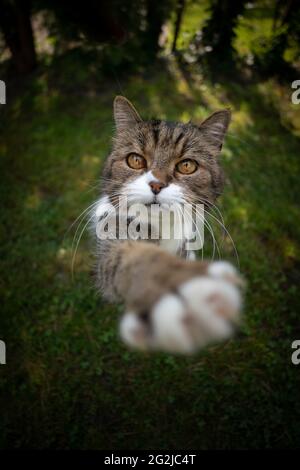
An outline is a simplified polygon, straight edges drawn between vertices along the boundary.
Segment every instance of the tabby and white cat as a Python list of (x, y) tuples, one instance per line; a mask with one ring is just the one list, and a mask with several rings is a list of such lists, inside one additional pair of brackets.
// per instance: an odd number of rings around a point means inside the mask
[[(185, 249), (185, 239), (176, 244), (173, 240), (128, 240), (118, 239), (98, 240), (97, 261), (97, 283), (106, 300), (125, 303), (125, 311), (120, 323), (120, 335), (129, 346), (144, 350), (161, 350), (172, 352), (191, 353), (211, 342), (226, 339), (231, 336), (239, 319), (241, 306), (240, 278), (234, 267), (226, 262), (213, 262), (195, 261)], [(127, 197), (127, 206), (138, 202), (147, 205), (155, 204), (167, 207), (172, 204), (182, 205), (187, 202), (194, 205), (203, 203), (208, 211), (223, 189), (223, 177), (218, 158), (230, 119), (230, 112), (226, 110), (215, 112), (199, 126), (191, 124), (176, 123), (157, 120), (143, 121), (134, 107), (125, 97), (117, 96), (114, 102), (114, 115), (116, 130), (112, 151), (105, 162), (102, 183), (102, 195), (93, 214), (95, 223), (118, 211), (120, 198)]]

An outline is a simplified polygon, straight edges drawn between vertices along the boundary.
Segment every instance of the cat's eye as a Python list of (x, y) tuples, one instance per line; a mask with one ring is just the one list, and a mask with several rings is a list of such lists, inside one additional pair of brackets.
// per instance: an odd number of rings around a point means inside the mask
[(180, 161), (176, 166), (176, 170), (180, 173), (186, 175), (192, 174), (193, 173), (197, 170), (198, 166), (196, 162), (194, 160), (188, 159), (187, 159)]
[(130, 168), (138, 170), (141, 169), (145, 168), (147, 165), (145, 158), (137, 154), (133, 153), (131, 153), (127, 158), (127, 163)]

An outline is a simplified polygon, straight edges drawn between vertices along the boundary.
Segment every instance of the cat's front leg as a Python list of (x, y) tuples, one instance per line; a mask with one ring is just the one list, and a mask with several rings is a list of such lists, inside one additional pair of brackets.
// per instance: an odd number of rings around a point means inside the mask
[(231, 338), (240, 319), (242, 300), (240, 290), (241, 280), (235, 268), (227, 262), (214, 262), (207, 265), (205, 271), (191, 277), (184, 281), (180, 281), (175, 289), (167, 290), (162, 296), (160, 291), (159, 298), (154, 302), (149, 312), (131, 310), (126, 312), (120, 321), (120, 335), (128, 346), (143, 350), (160, 350), (168, 352), (189, 354), (194, 352), (210, 343)]

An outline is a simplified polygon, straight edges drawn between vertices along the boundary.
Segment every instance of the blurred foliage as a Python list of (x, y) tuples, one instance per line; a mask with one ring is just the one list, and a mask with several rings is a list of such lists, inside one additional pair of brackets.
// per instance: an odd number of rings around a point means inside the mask
[[(64, 50), (67, 44), (71, 42), (79, 43), (99, 51), (99, 60), (103, 63), (104, 69), (112, 69), (117, 70), (121, 67), (130, 69), (135, 66), (144, 65), (154, 59), (159, 50), (159, 37), (163, 25), (170, 15), (176, 0), (115, 0), (105, 1), (91, 0), (75, 3), (71, 0), (62, 2), (58, 0), (35, 0), (33, 4), (36, 11), (47, 10), (49, 19), (48, 28), (56, 39), (56, 50)], [(51, 12), (55, 15), (49, 16)]]
[(205, 51), (210, 61), (222, 68), (224, 63), (232, 61), (234, 52), (233, 41), (236, 35), (235, 27), (236, 27), (239, 17), (244, 11), (246, 0), (237, 0), (233, 2), (229, 0), (212, 0), (210, 6), (210, 13), (207, 21), (202, 31), (202, 43)]
[[(232, 78), (225, 81), (221, 73), (212, 80), (204, 71), (198, 48), (202, 29), (209, 20), (211, 3), (186, 1), (177, 44), (177, 57), (169, 54), (174, 32), (175, 10), (167, 12), (164, 21), (166, 41), (155, 62), (141, 44), (146, 36), (140, 22), (129, 41), (92, 38), (83, 26), (71, 26), (65, 37), (63, 14), (43, 3), (33, 5), (32, 21), (38, 54), (38, 68), (25, 80), (9, 79), (7, 106), (1, 108), (0, 133), (0, 231), (1, 300), (0, 337), (7, 343), (7, 365), (0, 367), (1, 420), (0, 447), (25, 448), (160, 449), (297, 448), (300, 441), (299, 369), (291, 363), (291, 342), (299, 337), (300, 228), (299, 224), (300, 130), (299, 107), (290, 103), (290, 85), (273, 78), (257, 78), (254, 73), (256, 58), (268, 53), (263, 40), (273, 36), (274, 1), (247, 3), (232, 36), (236, 64)], [(112, 103), (114, 95), (125, 94), (136, 105), (142, 116), (199, 122), (215, 109), (230, 106), (234, 115), (221, 158), (227, 177), (227, 186), (218, 206), (238, 250), (241, 270), (248, 283), (242, 330), (236, 338), (223, 344), (212, 346), (189, 358), (160, 354), (140, 354), (128, 350), (118, 339), (118, 320), (123, 307), (105, 304), (95, 291), (93, 283), (93, 255), (85, 227), (90, 213), (82, 213), (99, 195), (99, 177), (104, 159), (109, 151), (113, 132)], [(238, 263), (230, 237), (222, 232), (215, 211), (210, 217), (222, 258)], [(289, 37), (284, 59), (292, 66), (297, 66), (294, 52), (299, 47)], [(129, 10), (127, 2), (127, 11), (119, 16), (133, 22), (141, 13)], [(207, 232), (204, 257), (212, 256), (212, 240)], [(77, 246), (73, 279), (71, 267)], [(1, 66), (1, 72), (10, 62), (7, 58)]]
[[(36, 60), (31, 49), (31, 38), (32, 34), (26, 25), (30, 21), (29, 12), (30, 4), (37, 49), (42, 27), (47, 33), (48, 41), (51, 45), (51, 56), (64, 54), (70, 48), (78, 47), (94, 53), (94, 60), (98, 62), (106, 73), (126, 73), (140, 68), (152, 63), (159, 56), (174, 52), (189, 63), (197, 61), (203, 66), (214, 69), (218, 72), (247, 66), (251, 73), (258, 73), (265, 77), (279, 76), (290, 79), (294, 65), (299, 67), (300, 45), (300, 2), (296, 0), (255, 0), (251, 3), (244, 0), (159, 0), (90, 0), (74, 2), (70, 0), (61, 1), (57, 0), (0, 0), (0, 6), (3, 13), (0, 22), (0, 26), (17, 68), (22, 73), (30, 73), (34, 67)], [(177, 36), (173, 44), (175, 30)], [(13, 35), (8, 31), (14, 31)]]

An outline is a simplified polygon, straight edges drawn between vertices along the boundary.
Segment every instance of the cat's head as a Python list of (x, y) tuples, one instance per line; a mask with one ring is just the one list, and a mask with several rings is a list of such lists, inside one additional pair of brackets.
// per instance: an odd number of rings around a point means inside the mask
[(133, 106), (125, 97), (117, 96), (114, 102), (114, 116), (116, 128), (113, 149), (106, 162), (103, 174), (103, 190), (112, 200), (119, 196), (126, 196), (129, 204), (133, 203), (154, 204), (169, 204), (186, 202), (195, 203), (212, 203), (222, 191), (223, 185), (223, 174), (219, 164), (219, 154), (222, 147), (223, 140), (230, 121), (230, 110), (217, 111), (199, 125), (169, 122), (161, 120), (154, 120), (144, 121)]

